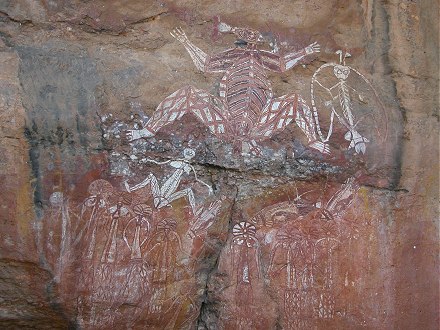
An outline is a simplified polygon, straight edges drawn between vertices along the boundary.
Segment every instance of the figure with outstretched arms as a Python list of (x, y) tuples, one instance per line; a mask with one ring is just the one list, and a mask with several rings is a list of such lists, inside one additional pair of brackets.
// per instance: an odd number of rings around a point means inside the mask
[(165, 126), (173, 123), (187, 113), (191, 113), (219, 139), (233, 143), (234, 150), (257, 155), (261, 152), (257, 142), (265, 140), (282, 131), (294, 120), (307, 137), (310, 146), (327, 154), (328, 148), (322, 141), (317, 139), (313, 115), (309, 107), (301, 96), (292, 93), (279, 97), (274, 96), (271, 84), (266, 72), (271, 71), (282, 73), (293, 68), (305, 57), (320, 51), (320, 45), (315, 42), (299, 51), (281, 54), (259, 49), (258, 45), (265, 40), (258, 31), (246, 28), (235, 28), (220, 22), (219, 29), (223, 32), (229, 32), (236, 35), (238, 47), (210, 56), (192, 43), (181, 28), (174, 29), (170, 34), (184, 46), (192, 59), (197, 69), (205, 73), (224, 73), (220, 82), (219, 95), (213, 95), (204, 90), (189, 86), (183, 87), (164, 99), (159, 105), (153, 115), (144, 125), (141, 130), (127, 130), (127, 136), (130, 141), (153, 136)]

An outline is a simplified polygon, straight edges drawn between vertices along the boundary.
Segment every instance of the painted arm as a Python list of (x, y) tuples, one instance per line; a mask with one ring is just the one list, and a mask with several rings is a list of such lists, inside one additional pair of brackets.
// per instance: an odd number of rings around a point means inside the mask
[(316, 42), (314, 42), (302, 50), (301, 51), (289, 53), (281, 57), (281, 71), (286, 71), (292, 68), (293, 67), (301, 60), (306, 56), (311, 54), (320, 52), (320, 45)]
[(277, 72), (284, 72), (294, 67), (301, 60), (306, 56), (315, 53), (320, 52), (320, 46), (316, 41), (302, 50), (296, 52), (292, 52), (282, 56), (277, 53), (275, 53), (264, 51), (260, 51), (262, 58), (263, 64), (266, 69)]
[(199, 48), (190, 42), (184, 31), (180, 28), (175, 28), (170, 34), (176, 39), (181, 42), (191, 57), (196, 67), (201, 71), (207, 73), (219, 73), (224, 72), (232, 65), (234, 58), (238, 56), (234, 49), (228, 50), (213, 56), (207, 54)]
[(189, 41), (188, 37), (187, 37), (185, 32), (179, 27), (174, 29), (170, 34), (181, 43), (185, 48), (191, 57), (195, 65), (200, 71), (205, 72), (205, 68), (209, 57), (206, 53)]
[(280, 55), (279, 53), (275, 53), (262, 50), (260, 52), (262, 61), (265, 68), (271, 71), (280, 72), (284, 72), (294, 67), (301, 60), (306, 56), (315, 53), (320, 52), (320, 46), (316, 41), (305, 48), (301, 50), (296, 52), (292, 52), (285, 55)]
[(130, 249), (131, 251), (130, 243), (129, 245), (128, 239), (126, 235), (126, 232), (129, 225), (132, 221), (136, 220), (136, 218), (133, 218), (130, 220), (129, 221), (124, 228), (122, 235), (123, 239), (124, 240), (126, 244)]
[(159, 165), (163, 165), (168, 163), (172, 161), (170, 160), (169, 160), (162, 162), (158, 162), (154, 160), (149, 159), (145, 159), (146, 163), (147, 162), (153, 163)]

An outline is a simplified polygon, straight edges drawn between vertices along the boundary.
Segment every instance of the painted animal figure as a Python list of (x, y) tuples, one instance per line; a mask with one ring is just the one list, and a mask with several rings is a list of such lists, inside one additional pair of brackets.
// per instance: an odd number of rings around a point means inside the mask
[(206, 91), (191, 86), (183, 87), (164, 99), (159, 105), (155, 112), (141, 130), (127, 130), (127, 137), (130, 141), (146, 137), (154, 136), (161, 128), (174, 122), (187, 113), (191, 113), (219, 139), (233, 143), (234, 150), (258, 155), (261, 151), (256, 142), (265, 140), (282, 131), (294, 120), (307, 137), (311, 147), (323, 152), (328, 152), (327, 146), (316, 138), (315, 126), (312, 112), (303, 99), (298, 95), (293, 93), (278, 97), (274, 96), (271, 84), (265, 71), (284, 72), (294, 67), (302, 59), (306, 56), (320, 51), (320, 46), (315, 42), (302, 50), (282, 55), (278, 53), (259, 49), (258, 45), (264, 40), (260, 32), (245, 28), (235, 28), (220, 22), (219, 31), (234, 33), (239, 40), (237, 44), (241, 46), (210, 56), (191, 43), (182, 29), (177, 28), (170, 34), (183, 44), (198, 69), (206, 73), (223, 73), (218, 96), (210, 94)]

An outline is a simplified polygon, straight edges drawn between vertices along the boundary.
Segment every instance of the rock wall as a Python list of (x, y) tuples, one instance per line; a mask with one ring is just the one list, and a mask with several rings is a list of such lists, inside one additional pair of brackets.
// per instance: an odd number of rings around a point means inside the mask
[(439, 48), (438, 3), (430, 1), (304, 1), (215, 2), (211, 1), (156, 1), (4, 0), (0, 2), (0, 195), (0, 324), (2, 328), (161, 329), (437, 329), (439, 325), (438, 237), (439, 149)]

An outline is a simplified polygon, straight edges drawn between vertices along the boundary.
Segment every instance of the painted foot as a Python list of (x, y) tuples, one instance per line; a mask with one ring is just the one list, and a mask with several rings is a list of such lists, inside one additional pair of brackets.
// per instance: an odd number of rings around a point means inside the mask
[(126, 132), (126, 136), (129, 141), (133, 141), (138, 139), (146, 137), (150, 137), (154, 135), (152, 132), (145, 128), (144, 129), (138, 130), (127, 130)]
[(310, 147), (317, 150), (322, 153), (327, 155), (331, 154), (329, 146), (327, 144), (320, 141), (315, 141), (310, 144), (309, 143), (309, 148)]

